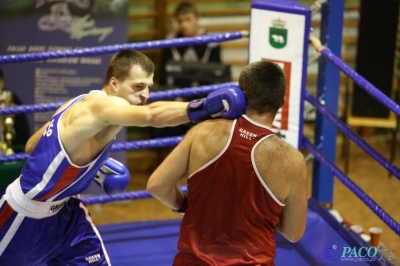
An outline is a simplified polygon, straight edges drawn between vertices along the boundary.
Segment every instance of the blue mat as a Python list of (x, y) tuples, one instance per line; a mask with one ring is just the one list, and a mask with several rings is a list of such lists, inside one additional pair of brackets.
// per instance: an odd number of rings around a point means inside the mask
[[(342, 259), (343, 250), (358, 249), (363, 246), (368, 246), (357, 236), (337, 223), (329, 213), (312, 200), (310, 200), (308, 210), (306, 232), (302, 239), (296, 243), (291, 243), (277, 233), (275, 238), (277, 245), (277, 254), (275, 260), (277, 266), (295, 265), (297, 266), (322, 265), (326, 266), (335, 265), (341, 265), (345, 266), (350, 265), (392, 265), (384, 260), (372, 262), (360, 261), (343, 261), (354, 259), (348, 251)], [(160, 221), (138, 222), (98, 226), (98, 229), (101, 234), (113, 266), (156, 266), (167, 266), (171, 265), (175, 254), (177, 253), (177, 243), (179, 234), (179, 230), (181, 219), (177, 220), (166, 220)]]

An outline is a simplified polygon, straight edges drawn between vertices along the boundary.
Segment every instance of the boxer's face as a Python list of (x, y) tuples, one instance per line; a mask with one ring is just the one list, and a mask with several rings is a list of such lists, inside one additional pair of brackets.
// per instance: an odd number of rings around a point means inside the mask
[(182, 14), (178, 14), (176, 17), (178, 24), (178, 30), (182, 33), (184, 37), (190, 37), (197, 36), (198, 26), (198, 16), (197, 16), (193, 13), (184, 13)]
[(128, 101), (132, 105), (144, 105), (149, 97), (149, 90), (153, 85), (153, 81), (154, 73), (149, 74), (142, 70), (141, 66), (134, 65), (131, 69), (129, 77), (122, 81), (116, 81), (116, 85), (117, 91), (116, 96), (123, 98)]

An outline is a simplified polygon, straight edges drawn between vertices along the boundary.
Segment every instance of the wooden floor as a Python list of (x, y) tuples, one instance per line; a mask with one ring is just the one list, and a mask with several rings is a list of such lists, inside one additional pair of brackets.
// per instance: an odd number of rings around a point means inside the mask
[[(368, 155), (354, 144), (351, 145), (350, 166), (348, 176), (396, 221), (400, 223), (400, 181), (394, 177), (388, 177), (388, 172)], [(112, 223), (118, 223), (134, 221), (142, 221), (164, 219), (173, 219), (181, 217), (154, 199), (142, 199), (140, 200), (126, 201), (103, 204), (97, 204), (89, 206), (93, 220), (98, 225)], [(354, 224), (361, 225), (367, 233), (369, 227), (377, 226), (383, 228), (381, 239), (382, 243), (395, 251), (395, 256), (400, 257), (400, 238), (383, 222), (358, 198), (335, 177), (333, 206), (344, 218)], [(127, 152), (128, 164), (132, 176), (127, 191), (145, 189), (146, 183), (151, 171), (155, 169), (162, 155), (159, 149), (149, 150), (131, 151)], [(384, 156), (389, 159), (390, 135), (382, 132), (366, 141)], [(341, 155), (342, 147), (342, 136), (338, 134), (337, 145), (337, 165), (342, 171), (344, 168), (344, 159)], [(312, 161), (308, 163), (310, 188), (311, 194), (312, 170)], [(397, 151), (396, 165), (400, 167), (400, 154), (399, 147), (396, 147)], [(312, 137), (312, 128), (305, 129), (305, 136)], [(185, 179), (180, 183), (185, 185)]]

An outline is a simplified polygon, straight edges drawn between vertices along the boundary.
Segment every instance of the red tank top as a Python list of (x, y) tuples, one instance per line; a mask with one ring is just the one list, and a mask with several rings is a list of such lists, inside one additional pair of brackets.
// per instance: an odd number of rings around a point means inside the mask
[(274, 134), (269, 128), (253, 121), (244, 115), (233, 122), (229, 140), (225, 147), (215, 158), (192, 174), (188, 180), (188, 207), (182, 221), (178, 247), (181, 255), (193, 261), (197, 261), (199, 265), (272, 265), (276, 252), (274, 237), (279, 220), (278, 215), (284, 205), (274, 196), (260, 176), (254, 162), (254, 150), (260, 142)]

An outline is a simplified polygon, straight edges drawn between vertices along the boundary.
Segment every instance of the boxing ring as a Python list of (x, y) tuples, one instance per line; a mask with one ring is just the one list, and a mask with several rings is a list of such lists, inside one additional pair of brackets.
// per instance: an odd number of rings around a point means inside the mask
[[(336, 129), (338, 129), (384, 167), (396, 178), (400, 180), (400, 169), (385, 158), (361, 138), (335, 115), (337, 110), (321, 100), (320, 95), (315, 96), (305, 91), (304, 99), (313, 105), (318, 112), (316, 124), (315, 140), (322, 140), (330, 145), (322, 145), (316, 141), (312, 141), (303, 136), (301, 143), (313, 157), (315, 164), (313, 171), (313, 194), (308, 203), (307, 223), (304, 237), (297, 243), (290, 243), (277, 232), (275, 239), (277, 246), (276, 265), (354, 265), (355, 261), (358, 265), (399, 265), (400, 261), (396, 262), (389, 260), (382, 250), (375, 249), (379, 253), (358, 257), (356, 261), (353, 257), (343, 256), (343, 248), (374, 250), (371, 246), (332, 215), (329, 211), (329, 204), (332, 200), (333, 182), (329, 183), (334, 176), (339, 180), (383, 221), (396, 234), (400, 237), (400, 224), (395, 220), (335, 165), (332, 159), (336, 148)], [(181, 219), (122, 223), (97, 226), (112, 262), (116, 266), (135, 265), (171, 265), (173, 258), (177, 251), (177, 243)], [(7, 55), (0, 56), (0, 64), (27, 62), (57, 58), (86, 56), (112, 53), (128, 48), (139, 50), (201, 44), (212, 42), (223, 42), (247, 37), (245, 32), (235, 31), (197, 37), (155, 41), (69, 50), (38, 53)], [(320, 53), (321, 65), (319, 69), (320, 81), (318, 86), (324, 86), (325, 82), (329, 82), (329, 68), (336, 68), (334, 77), (340, 70), (361, 86), (370, 94), (398, 116), (400, 115), (400, 106), (386, 96), (342, 61), (335, 53), (335, 45), (324, 39), (338, 13), (342, 12), (339, 1), (331, 1), (331, 8), (324, 11), (322, 22), (328, 23), (328, 27), (322, 27), (321, 34), (324, 45), (315, 37), (310, 37), (310, 44)], [(234, 82), (213, 85), (154, 92), (150, 93), (150, 101), (173, 99), (177, 97), (190, 97), (208, 93), (221, 88), (238, 85)], [(113, 143), (112, 151), (123, 151), (174, 146), (182, 140), (181, 136)], [(105, 204), (117, 201), (142, 199), (152, 197), (145, 190), (129, 191), (112, 198), (106, 195), (97, 195), (81, 198), (87, 205), (96, 204)], [(64, 102), (26, 105), (0, 108), (0, 115), (22, 114), (55, 110)], [(6, 156), (0, 156), (0, 163), (21, 162), (27, 159), (28, 155), (24, 153), (17, 153)], [(331, 92), (337, 100), (338, 86)], [(186, 191), (186, 186), (180, 186), (181, 190)], [(329, 127), (334, 127), (334, 135)], [(337, 105), (337, 101), (329, 104)], [(329, 126), (325, 127), (328, 120)]]

